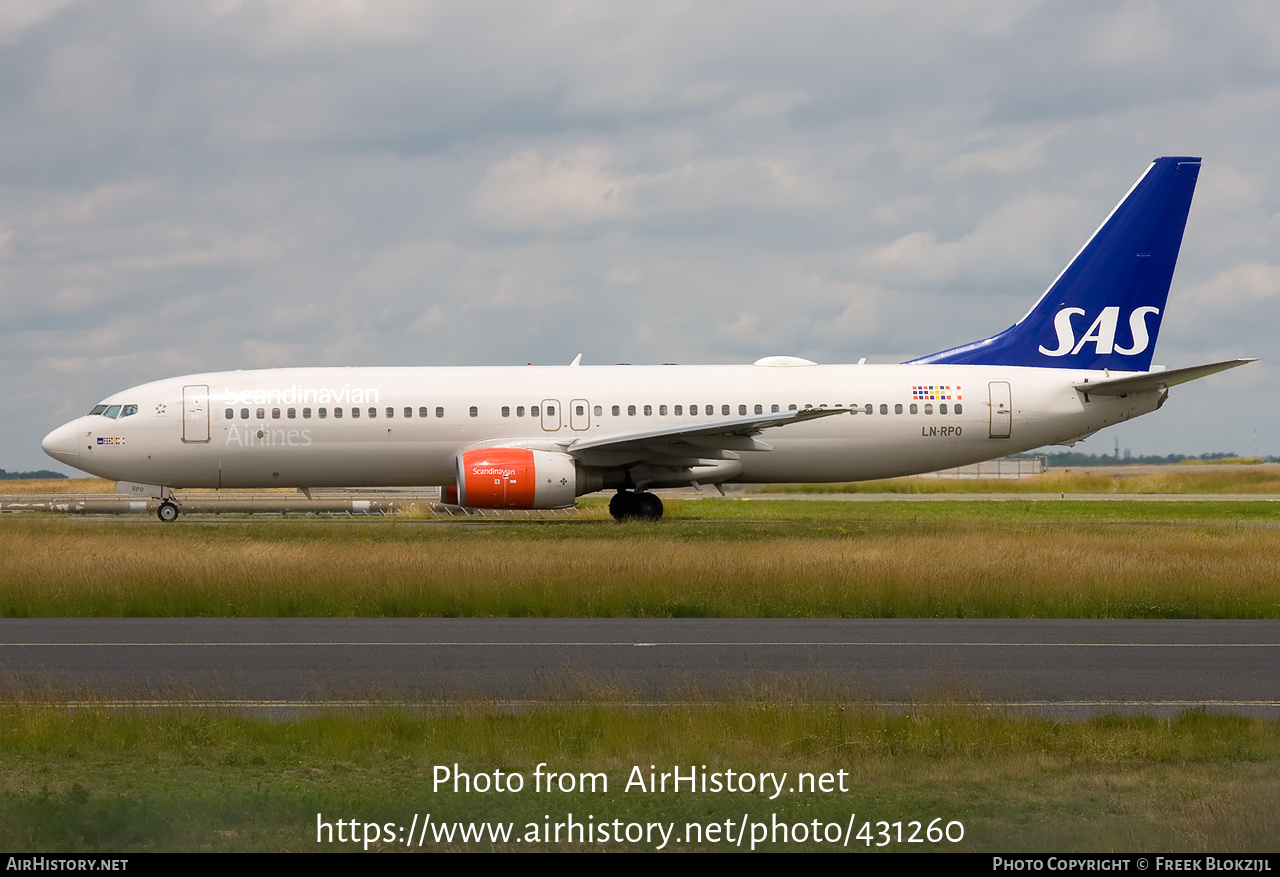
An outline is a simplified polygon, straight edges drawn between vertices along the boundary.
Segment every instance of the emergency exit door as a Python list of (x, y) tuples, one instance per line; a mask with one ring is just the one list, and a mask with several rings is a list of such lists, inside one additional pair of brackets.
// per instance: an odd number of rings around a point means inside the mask
[(210, 442), (208, 385), (189, 385), (183, 387), (183, 443), (205, 443)]
[(1011, 434), (1011, 420), (1012, 416), (1011, 399), (1011, 390), (1009, 382), (989, 382), (990, 400), (990, 438), (1009, 438)]

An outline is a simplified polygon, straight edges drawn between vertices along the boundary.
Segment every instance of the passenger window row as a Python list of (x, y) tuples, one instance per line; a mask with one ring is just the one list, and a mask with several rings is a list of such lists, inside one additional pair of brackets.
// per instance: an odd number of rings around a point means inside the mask
[[(286, 409), (270, 408), (270, 419), (297, 419), (300, 409), (291, 407)], [(252, 410), (254, 419), (262, 420), (267, 418), (267, 409), (260, 407)], [(388, 406), (383, 411), (381, 416), (391, 420), (397, 416), (397, 408)], [(427, 418), (431, 416), (431, 409), (426, 406), (417, 407), (417, 418)], [(315, 416), (323, 420), (329, 416), (329, 408), (321, 407), (315, 410)], [(235, 408), (226, 408), (223, 415), (226, 420), (236, 419), (237, 413)], [(247, 421), (251, 416), (251, 408), (240, 408), (238, 418)], [(380, 415), (378, 407), (368, 407), (365, 411), (368, 418), (376, 418)], [(402, 409), (402, 416), (407, 419), (414, 418), (414, 408), (407, 406)], [(308, 419), (313, 418), (313, 408), (305, 407), (301, 409), (301, 418)], [(349, 411), (351, 418), (361, 418), (362, 408), (352, 407)], [(337, 407), (332, 410), (333, 418), (344, 418), (344, 408)], [(437, 406), (434, 411), (435, 418), (443, 418), (445, 409)]]
[[(340, 419), (347, 413), (354, 419), (364, 417), (393, 419), (397, 417), (397, 408), (389, 406), (381, 410), (375, 406), (364, 408), (332, 408), (332, 417)], [(138, 405), (112, 406), (98, 405), (89, 413), (114, 418), (137, 414)], [(853, 414), (890, 414), (890, 404), (852, 404), (848, 406)], [(261, 407), (252, 409), (245, 407), (238, 410), (238, 419), (268, 419), (268, 409)], [(626, 408), (626, 416), (654, 416), (656, 406), (628, 404)], [(716, 416), (716, 406), (692, 404), (688, 406), (688, 416)], [(270, 419), (297, 419), (300, 409), (291, 407), (286, 409), (270, 408)], [(657, 416), (684, 416), (684, 405), (656, 405)], [(958, 402), (951, 405), (939, 403), (936, 410), (939, 415), (962, 415), (964, 406)], [(921, 414), (921, 408), (918, 403), (892, 405), (894, 414)], [(527, 406), (527, 415), (533, 419), (544, 416), (543, 408), (537, 405)], [(419, 406), (415, 415), (420, 419), (432, 416), (432, 409), (427, 406)], [(719, 408), (719, 416), (730, 417), (734, 407), (723, 403)], [(401, 416), (407, 420), (415, 416), (414, 407), (406, 406), (401, 409)], [(329, 408), (316, 408), (314, 415), (322, 420), (329, 416)], [(226, 408), (224, 414), (226, 420), (237, 420), (237, 409)], [(301, 409), (301, 419), (312, 419), (314, 409), (305, 407)], [(556, 417), (556, 405), (545, 405), (545, 417)], [(514, 413), (517, 418), (526, 417), (526, 406), (514, 406)], [(737, 416), (748, 416), (748, 405), (736, 405)], [(622, 416), (622, 405), (612, 405), (610, 411), (613, 417)], [(752, 405), (752, 413), (759, 416), (765, 413), (763, 404)], [(934, 404), (924, 403), (923, 414), (934, 415)], [(512, 406), (501, 406), (502, 417), (512, 417)], [(434, 418), (444, 418), (444, 407), (434, 407)], [(595, 405), (592, 411), (597, 418), (603, 416), (603, 406)], [(781, 405), (774, 403), (769, 406), (769, 413), (781, 413)], [(468, 414), (474, 418), (479, 416), (478, 406), (470, 406)], [(585, 406), (577, 405), (574, 414), (579, 417), (585, 415)], [(804, 409), (827, 408), (826, 404), (819, 405), (805, 404)], [(799, 405), (792, 403), (787, 406), (787, 411), (799, 411)], [(845, 408), (841, 403), (834, 408)]]

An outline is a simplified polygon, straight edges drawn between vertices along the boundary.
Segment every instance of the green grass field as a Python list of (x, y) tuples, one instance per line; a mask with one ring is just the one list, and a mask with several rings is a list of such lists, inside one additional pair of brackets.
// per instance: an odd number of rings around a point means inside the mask
[[(950, 849), (961, 851), (1273, 851), (1280, 814), (1280, 723), (1193, 714), (1174, 720), (1114, 717), (1072, 722), (979, 715), (956, 705), (913, 714), (892, 714), (841, 703), (746, 700), (637, 709), (620, 703), (550, 704), (516, 713), (482, 702), (459, 704), (446, 715), (376, 709), (278, 721), (179, 709), (154, 714), (93, 709), (70, 711), (34, 701), (0, 703), (0, 839), (10, 851), (287, 850), (362, 849), (363, 843), (316, 843), (318, 813), (325, 819), (408, 827), (415, 814), (440, 823), (512, 823), (516, 834), (504, 842), (425, 839), (428, 850), (649, 850), (657, 841), (584, 843), (513, 839), (574, 814), (579, 822), (674, 823), (681, 839), (688, 821), (704, 826), (741, 822), (869, 826), (870, 850), (892, 837), (889, 850)], [(782, 794), (625, 789), (637, 766), (644, 777), (676, 767), (787, 774)], [(487, 794), (434, 787), (437, 767), (454, 768), (466, 773), (520, 772), (525, 785), (518, 793)], [(877, 825), (935, 820), (964, 826), (960, 843), (902, 843)], [(537, 765), (555, 773), (604, 773), (609, 790), (535, 791)], [(840, 844), (780, 841), (758, 846), (772, 851), (844, 849)], [(667, 850), (738, 847), (703, 841), (668, 843)], [(800, 772), (815, 774), (814, 790), (791, 791)], [(373, 850), (406, 849), (399, 839), (371, 844)], [(848, 849), (864, 852), (869, 844), (855, 837)], [(823, 773), (831, 775), (827, 793), (815, 781)]]

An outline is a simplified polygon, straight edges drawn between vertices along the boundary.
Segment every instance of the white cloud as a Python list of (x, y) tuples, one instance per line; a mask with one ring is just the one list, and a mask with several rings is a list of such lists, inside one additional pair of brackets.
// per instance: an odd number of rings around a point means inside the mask
[[(1031, 137), (1020, 143), (991, 145), (963, 152), (941, 165), (940, 174), (944, 179), (955, 180), (975, 172), (1009, 175), (1024, 175), (1043, 166), (1045, 162), (1045, 146), (1055, 137), (1062, 133), (1062, 129), (1055, 129)], [(979, 141), (988, 141), (989, 137), (981, 137)]]
[[(0, 108), (8, 122), (0, 147), (0, 373), (8, 386), (34, 387), (22, 415), (0, 423), (3, 468), (44, 466), (37, 442), (64, 410), (80, 411), (110, 391), (175, 372), (260, 365), (566, 361), (582, 348), (588, 361), (747, 361), (772, 352), (829, 361), (936, 351), (1002, 328), (1023, 313), (1154, 155), (1180, 151), (1206, 157), (1159, 352), (1161, 360), (1184, 365), (1208, 350), (1269, 351), (1280, 310), (1274, 254), (1280, 239), (1280, 180), (1275, 169), (1280, 23), (1270, 3), (1242, 2), (1228, 12), (1189, 0), (1074, 5), (976, 0), (903, 4), (655, 2), (651, 4), (334, 2), (212, 0), (203, 5), (15, 1), (0, 9)], [(1134, 426), (1150, 450), (1197, 451), (1212, 437), (1189, 392)]]
[(6, 0), (0, 7), (0, 46), (14, 43), (31, 28), (51, 17), (71, 4), (74, 0)]
[(1173, 38), (1163, 5), (1150, 2), (1128, 2), (1119, 6), (1096, 22), (1086, 58), (1090, 62), (1114, 66), (1129, 66), (1139, 64), (1149, 64), (1167, 57), (1173, 42)]
[(551, 229), (621, 217), (631, 211), (635, 181), (619, 175), (608, 167), (609, 157), (603, 149), (582, 147), (561, 156), (545, 159), (533, 151), (523, 151), (500, 161), (490, 168), (481, 182), (472, 201), (473, 214), (490, 227), (501, 229)]

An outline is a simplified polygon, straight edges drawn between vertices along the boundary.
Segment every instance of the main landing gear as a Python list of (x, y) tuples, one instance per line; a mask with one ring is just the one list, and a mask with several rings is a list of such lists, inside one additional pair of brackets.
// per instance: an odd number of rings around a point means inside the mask
[(179, 510), (177, 505), (170, 501), (166, 500), (157, 508), (157, 515), (160, 521), (168, 523), (177, 519), (179, 515)]
[(663, 514), (663, 505), (659, 497), (646, 491), (635, 491), (619, 490), (610, 501), (609, 509), (612, 517), (617, 521), (640, 520), (646, 520), (655, 521), (660, 520)]

